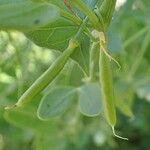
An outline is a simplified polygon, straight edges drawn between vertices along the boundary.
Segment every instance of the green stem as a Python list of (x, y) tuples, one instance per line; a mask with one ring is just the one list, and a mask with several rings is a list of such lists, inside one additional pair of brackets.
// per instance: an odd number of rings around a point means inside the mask
[(86, 22), (88, 21), (88, 17), (86, 17), (83, 21), (81, 25), (80, 26), (79, 30), (78, 31), (74, 37), (74, 40), (78, 40), (78, 39), (83, 31), (84, 31), (86, 26)]
[(89, 19), (93, 25), (95, 29), (99, 30), (99, 32), (102, 28), (98, 18), (97, 17), (94, 13), (85, 3), (80, 0), (68, 0), (70, 1), (70, 5), (71, 4), (82, 12), (89, 17)]
[[(76, 24), (76, 25), (80, 26), (83, 22), (81, 19), (67, 12), (62, 9), (60, 11), (61, 16), (70, 20)], [(88, 26), (84, 26), (84, 31), (87, 35), (92, 41), (96, 41), (96, 40), (92, 35), (88, 28), (86, 27)]]
[(149, 40), (150, 34), (150, 33), (149, 31), (147, 35), (144, 39), (144, 41), (142, 45), (141, 49), (137, 55), (135, 60), (132, 66), (128, 75), (127, 76), (127, 80), (129, 80), (130, 81), (133, 77), (137, 70), (144, 55), (144, 54), (146, 51), (149, 44), (150, 38)]
[(79, 18), (73, 15), (62, 9), (60, 9), (60, 15), (70, 20), (76, 24), (79, 25), (82, 23), (82, 20)]
[(107, 29), (110, 24), (110, 22), (111, 22), (114, 11), (115, 10), (116, 0), (104, 0), (104, 1), (101, 6), (100, 9), (100, 14), (101, 14), (105, 25), (105, 29)]
[(97, 59), (99, 55), (99, 42), (94, 42), (91, 47), (90, 52), (90, 57), (89, 72), (89, 78), (91, 82), (96, 80), (96, 68), (98, 61)]

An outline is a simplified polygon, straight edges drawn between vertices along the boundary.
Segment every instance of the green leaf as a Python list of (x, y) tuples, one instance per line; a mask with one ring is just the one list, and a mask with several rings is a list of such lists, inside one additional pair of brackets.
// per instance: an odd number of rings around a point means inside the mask
[[(70, 11), (64, 3), (64, 1), (62, 0), (45, 0), (48, 2), (55, 5), (61, 9), (62, 9), (70, 13), (72, 13)], [(83, 2), (91, 8), (94, 9), (95, 5), (97, 4), (98, 0), (83, 0)], [(85, 14), (84, 14), (75, 8), (72, 8), (75, 13), (81, 18), (83, 19), (85, 16)], [(36, 1), (38, 0), (33, 0)], [(39, 0), (41, 1), (43, 0)]]
[(52, 49), (54, 49), (62, 51), (67, 47), (69, 39), (77, 32), (77, 25), (76, 27), (73, 23), (66, 19), (61, 17), (59, 17), (53, 22), (45, 26), (32, 31), (27, 32), (24, 34), (36, 44), (42, 47), (46, 47)]
[(54, 89), (53, 89), (47, 94), (45, 95), (41, 101), (41, 102), (38, 109), (38, 117), (43, 120), (45, 120), (49, 119), (53, 117), (55, 117), (61, 114), (66, 110), (73, 99), (74, 99), (75, 95), (75, 89), (71, 87), (58, 87)]
[(25, 30), (29, 30), (34, 29), (38, 27), (42, 26), (54, 21), (59, 15), (59, 9), (54, 5), (46, 3), (35, 3), (30, 0), (19, 0), (21, 1), (15, 0), (0, 0), (0, 29), (4, 29), (4, 30), (8, 29)]
[[(7, 110), (4, 115), (4, 116), (6, 120), (7, 121), (12, 124), (18, 127), (25, 129), (30, 129), (36, 132), (44, 134), (44, 133), (48, 133), (53, 131), (56, 130), (56, 122), (55, 120), (51, 121), (44, 122), (38, 119), (36, 115), (36, 111), (34, 110), (32, 106), (28, 106), (28, 107), (21, 108), (17, 108), (9, 110)], [(47, 132), (48, 131), (50, 132)]]
[(99, 83), (88, 83), (79, 88), (78, 93), (79, 91), (79, 105), (81, 113), (87, 116), (90, 116), (91, 117), (99, 115), (101, 113), (102, 109), (101, 99), (100, 88), (98, 84)]
[[(62, 52), (63, 51), (64, 51), (68, 44), (69, 40), (70, 39), (74, 37), (78, 30), (78, 27), (73, 23), (65, 18), (59, 17), (57, 20), (43, 27), (35, 29), (35, 30), (28, 32), (25, 33), (26, 36), (36, 44), (41, 47), (45, 47), (51, 49), (57, 50)], [(88, 72), (89, 56), (90, 39), (84, 34), (81, 34), (80, 38), (77, 40), (80, 42), (80, 46), (76, 49), (72, 56), (72, 59), (76, 61), (83, 69), (86, 73)]]
[[(48, 1), (50, 3), (54, 4), (60, 8), (67, 8), (64, 4), (63, 0), (45, 0)], [(92, 8), (94, 8), (94, 7), (98, 0), (83, 0), (85, 4)], [(35, 1), (36, 0), (34, 0), (34, 1)], [(40, 0), (41, 1), (43, 0)], [(38, 0), (38, 1), (39, 1), (39, 0)]]

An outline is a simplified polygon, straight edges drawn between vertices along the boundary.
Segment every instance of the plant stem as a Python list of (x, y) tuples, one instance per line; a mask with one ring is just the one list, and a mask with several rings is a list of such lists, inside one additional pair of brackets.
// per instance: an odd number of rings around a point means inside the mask
[(99, 55), (99, 42), (94, 42), (91, 47), (90, 52), (90, 57), (89, 72), (89, 78), (91, 82), (96, 80), (96, 68), (98, 61), (97, 59)]
[(100, 13), (102, 16), (105, 26), (105, 31), (107, 29), (110, 24), (110, 22), (111, 22), (114, 11), (115, 10), (116, 0), (104, 0), (104, 1), (101, 6), (100, 9)]
[(80, 18), (73, 15), (62, 9), (60, 9), (60, 15), (70, 20), (76, 24), (79, 25), (83, 22), (82, 21)]
[(69, 0), (70, 4), (71, 4), (82, 12), (89, 17), (89, 19), (93, 25), (95, 29), (97, 29), (99, 32), (102, 28), (98, 18), (97, 17), (94, 13), (85, 3), (80, 0)]
[[(61, 16), (70, 20), (76, 24), (76, 25), (80, 26), (83, 22), (80, 18), (78, 18), (75, 16), (67, 12), (62, 9), (60, 11)], [(96, 41), (96, 40), (92, 35), (88, 28), (86, 27), (88, 26), (84, 26), (84, 31), (87, 35), (92, 41)]]
[(78, 40), (78, 39), (81, 34), (85, 29), (86, 25), (87, 20), (88, 22), (88, 17), (86, 17), (83, 21), (81, 25), (80, 26), (78, 31), (74, 37), (74, 40)]

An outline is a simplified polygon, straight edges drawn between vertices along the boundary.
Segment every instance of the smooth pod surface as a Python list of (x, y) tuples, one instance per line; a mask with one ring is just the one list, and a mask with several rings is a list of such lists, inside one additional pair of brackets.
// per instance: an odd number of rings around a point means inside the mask
[(104, 50), (100, 50), (100, 59), (99, 63), (100, 71), (100, 81), (102, 93), (103, 100), (104, 110), (106, 117), (106, 118), (108, 122), (111, 126), (115, 126), (116, 122), (116, 116), (115, 107), (114, 102), (115, 104), (114, 97), (113, 86), (112, 75), (111, 68), (110, 64), (109, 59), (103, 51)]

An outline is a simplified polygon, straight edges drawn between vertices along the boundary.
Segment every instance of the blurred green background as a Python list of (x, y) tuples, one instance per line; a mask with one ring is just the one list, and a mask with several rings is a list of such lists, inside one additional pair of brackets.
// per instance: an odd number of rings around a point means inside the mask
[[(0, 31), (0, 150), (100, 150), (149, 150), (150, 134), (150, 0), (129, 0), (127, 1), (119, 1), (123, 4), (117, 7), (109, 33), (109, 48), (122, 67), (120, 71), (115, 66), (113, 70), (115, 86), (120, 99), (116, 101), (117, 111), (117, 122), (116, 131), (123, 136), (128, 137), (130, 141), (124, 141), (113, 137), (112, 132), (102, 115), (95, 117), (87, 117), (80, 113), (78, 106), (78, 102), (76, 99), (70, 106), (67, 111), (60, 116), (50, 120), (51, 121), (41, 121), (36, 117), (36, 112), (38, 105), (43, 93), (35, 98), (37, 99), (29, 106), (19, 109), (13, 111), (5, 112), (4, 107), (15, 103), (20, 96), (49, 66), (60, 53), (43, 48), (37, 47), (22, 34), (18, 32), (8, 32)], [(49, 89), (54, 86), (68, 84), (78, 87), (83, 83), (79, 80), (84, 76), (77, 64), (70, 60), (61, 73), (56, 79), (48, 88)], [(124, 102), (122, 104), (122, 98)]]

